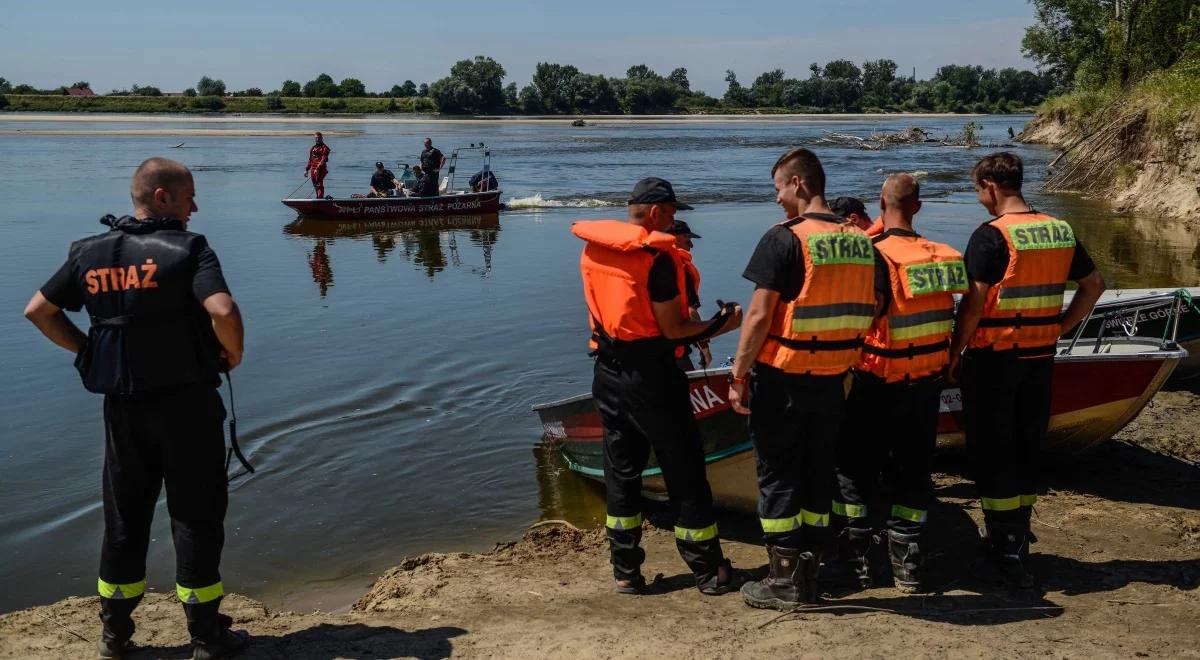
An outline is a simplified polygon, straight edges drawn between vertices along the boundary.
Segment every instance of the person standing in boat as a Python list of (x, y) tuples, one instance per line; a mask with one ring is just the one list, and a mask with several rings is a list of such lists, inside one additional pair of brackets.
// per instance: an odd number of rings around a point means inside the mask
[[(693, 232), (687, 222), (680, 220), (675, 220), (665, 233), (675, 236), (675, 246), (684, 266), (686, 295), (691, 320), (701, 321), (699, 310), (701, 306), (699, 295), (700, 273), (693, 260), (691, 251), (694, 247), (693, 239), (702, 238)], [(691, 357), (691, 344), (676, 347), (677, 365), (686, 372), (696, 369)], [(696, 347), (699, 351), (701, 368), (706, 368), (712, 363), (709, 341), (697, 342)]]
[(709, 322), (692, 321), (687, 303), (684, 267), (672, 236), (663, 232), (673, 224), (676, 210), (692, 208), (678, 201), (670, 183), (658, 177), (639, 180), (630, 196), (627, 220), (578, 221), (571, 231), (585, 242), (580, 261), (584, 297), (590, 316), (592, 354), (596, 357), (592, 392), (604, 427), (603, 443), (607, 508), (606, 526), (617, 592), (627, 594), (643, 593), (647, 585), (640, 568), (646, 554), (640, 547), (642, 524), (642, 474), (653, 448), (678, 516), (675, 527), (678, 551), (693, 573), (700, 592), (716, 596), (737, 588), (737, 575), (722, 554), (700, 435), (691, 405), (687, 378), (674, 364), (674, 346), (693, 343), (736, 329), (741, 321), (740, 307), (730, 302)]
[[(1033, 209), (1022, 196), (1023, 164), (1019, 157), (1003, 151), (981, 159), (971, 172), (979, 202), (994, 216), (973, 232), (964, 255), (970, 288), (959, 304), (949, 366), (951, 378), (961, 379), (966, 443), (984, 513), (983, 554), (977, 566), (985, 576), (1017, 588), (1031, 588), (1035, 581), (1025, 568), (1029, 552), (1031, 509), (1037, 498), (1037, 456), (1049, 423), (1053, 361), (1061, 329), (1073, 327), (1088, 315), (1105, 288), (1105, 281), (1067, 223)], [(1075, 280), (1079, 287), (1066, 312), (1061, 311), (1066, 281)]]
[[(73, 353), (86, 390), (104, 394), (103, 414), (106, 438), (102, 493), (105, 525), (98, 580), (102, 634), (98, 641), (100, 658), (121, 658), (134, 651), (132, 614), (146, 590), (146, 559), (154, 511), (164, 482), (176, 557), (175, 590), (184, 607), (195, 658), (227, 657), (247, 645), (245, 633), (230, 633), (231, 618), (218, 612), (224, 591), (219, 569), (228, 496), (223, 422), (226, 412), (218, 392), (221, 372), (236, 368), (243, 358), (243, 324), (216, 256), (203, 235), (187, 231), (190, 215), (197, 211), (192, 174), (181, 163), (153, 157), (137, 167), (130, 186), (135, 215), (100, 220), (110, 231), (72, 243), (67, 261), (31, 299), (24, 314), (49, 340)], [(62, 311), (86, 308), (92, 324), (86, 336)]]
[(440, 150), (433, 146), (432, 140), (427, 137), (424, 141), (424, 148), (420, 155), (420, 164), (423, 171), (430, 176), (434, 182), (434, 190), (437, 191), (437, 182), (439, 181), (440, 171), (444, 164), (445, 160), (445, 156)]
[(862, 344), (875, 312), (873, 248), (866, 234), (831, 212), (824, 199), (825, 173), (817, 156), (807, 149), (795, 148), (782, 155), (771, 170), (778, 198), (788, 218), (765, 232), (742, 276), (757, 285), (746, 314), (730, 379), (729, 398), (734, 411), (749, 415), (749, 430), (756, 456), (759, 491), (758, 511), (769, 558), (769, 577), (742, 586), (743, 599), (752, 607), (786, 610), (818, 599), (817, 576), (823, 549), (829, 540), (830, 511), (835, 492), (834, 449), (845, 407), (844, 385), (849, 368), (859, 361)]
[(305, 177), (310, 178), (314, 188), (315, 197), (322, 200), (325, 195), (323, 182), (327, 173), (327, 164), (331, 149), (323, 141), (323, 134), (317, 131), (314, 135), (314, 144), (311, 148), (305, 172)]
[[(844, 420), (836, 452), (838, 492), (833, 503), (832, 527), (838, 532), (838, 553), (843, 574), (865, 588), (870, 587), (878, 567), (870, 565), (875, 534), (871, 518), (886, 519), (886, 528), (879, 534), (888, 545), (894, 585), (905, 594), (921, 591), (924, 570), (922, 536), (933, 495), (930, 461), (936, 441), (940, 399), (949, 350), (956, 295), (967, 290), (967, 275), (961, 254), (947, 245), (926, 239), (913, 230), (913, 218), (921, 207), (918, 181), (909, 174), (892, 174), (885, 180), (880, 198), (884, 231), (871, 240), (874, 246), (876, 310), (859, 362), (852, 370), (853, 384), (845, 407), (851, 412)], [(871, 516), (870, 508), (878, 498), (877, 485), (882, 483), (891, 500), (886, 515)]]

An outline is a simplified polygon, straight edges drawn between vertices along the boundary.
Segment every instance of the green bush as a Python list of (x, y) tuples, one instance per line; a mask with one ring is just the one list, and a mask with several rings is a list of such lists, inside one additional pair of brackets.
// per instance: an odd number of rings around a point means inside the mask
[(9, 106), (9, 102), (6, 96), (0, 93), (0, 110)]
[(284, 104), (281, 96), (273, 94), (266, 97), (266, 109), (269, 111), (278, 111), (284, 109)]
[(189, 103), (189, 107), (200, 110), (213, 111), (219, 111), (225, 109), (225, 103), (221, 97), (215, 96), (199, 96), (192, 99)]

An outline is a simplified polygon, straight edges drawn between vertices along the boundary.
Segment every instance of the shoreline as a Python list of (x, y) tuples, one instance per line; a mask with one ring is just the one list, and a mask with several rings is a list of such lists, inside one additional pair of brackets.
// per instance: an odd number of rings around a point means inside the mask
[[(0, 123), (202, 123), (281, 124), (451, 124), (568, 124), (581, 118), (591, 125), (674, 124), (695, 123), (811, 123), (844, 121), (910, 119), (924, 118), (937, 119), (960, 117), (965, 120), (991, 115), (944, 113), (896, 113), (892, 114), (870, 113), (846, 114), (779, 114), (747, 115), (739, 114), (667, 115), (594, 115), (532, 116), (484, 116), (453, 118), (437, 115), (396, 116), (392, 115), (356, 115), (352, 116), (322, 115), (217, 114), (181, 113), (177, 114), (73, 113), (0, 113)], [(1018, 117), (1025, 115), (1003, 115)]]
[[(699, 595), (678, 555), (668, 521), (650, 510), (643, 534), (650, 593), (636, 598), (614, 594), (604, 529), (578, 529), (558, 521), (532, 526), (519, 541), (501, 543), (484, 553), (433, 553), (405, 558), (379, 576), (347, 611), (298, 613), (272, 610), (261, 602), (230, 593), (222, 609), (255, 638), (245, 658), (305, 657), (642, 657), (653, 654), (661, 658), (794, 656), (798, 647), (813, 656), (894, 656), (896, 639), (920, 639), (925, 654), (961, 657), (1188, 655), (1200, 646), (1200, 536), (1200, 495), (1193, 487), (1200, 472), (1200, 442), (1192, 431), (1200, 420), (1200, 392), (1193, 390), (1165, 391), (1115, 439), (1091, 452), (1047, 466), (1034, 527), (1039, 539), (1030, 561), (1043, 586), (1043, 592), (1001, 592), (970, 576), (971, 537), (982, 514), (960, 457), (939, 461), (929, 535), (932, 591), (928, 595), (902, 596), (888, 585), (859, 591), (823, 581), (823, 608), (789, 615), (746, 607), (737, 593), (710, 599)], [(92, 651), (98, 630), (96, 597), (71, 597), (58, 602), (0, 615), (0, 658), (80, 657)], [(174, 657), (186, 651), (187, 633), (178, 603), (172, 593), (152, 593), (135, 612), (136, 642), (158, 656)], [(754, 519), (721, 517), (723, 549), (737, 566), (763, 572), (764, 555)]]

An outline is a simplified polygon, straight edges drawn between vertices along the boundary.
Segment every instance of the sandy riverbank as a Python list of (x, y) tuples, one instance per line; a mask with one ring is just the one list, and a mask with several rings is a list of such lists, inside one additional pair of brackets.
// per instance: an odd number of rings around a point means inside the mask
[[(1200, 474), (1200, 395), (1187, 391), (1163, 392), (1117, 439), (1080, 458), (1047, 468), (1046, 491), (1037, 508), (1033, 570), (1041, 576), (1045, 594), (1021, 596), (995, 591), (969, 577), (973, 529), (980, 516), (973, 490), (955, 459), (944, 461), (937, 476), (938, 503), (932, 512), (937, 592), (907, 598), (886, 587), (859, 592), (827, 587), (825, 610), (784, 616), (746, 608), (736, 594), (706, 599), (693, 590), (669, 532), (648, 528), (646, 574), (665, 573), (650, 595), (631, 597), (612, 594), (603, 530), (576, 530), (556, 524), (535, 527), (519, 542), (502, 544), (485, 554), (434, 554), (405, 559), (387, 573), (345, 614), (272, 612), (259, 602), (231, 595), (223, 608), (257, 639), (244, 658), (541, 657), (826, 657), (831, 656), (904, 657), (1197, 657), (1200, 650)], [(0, 658), (89, 657), (98, 627), (95, 598), (71, 598), (57, 603), (0, 616)], [(154, 594), (138, 609), (136, 642), (152, 648), (137, 657), (187, 657), (182, 611), (171, 595)], [(765, 559), (752, 523), (722, 520), (726, 552), (739, 567), (759, 568)]]
[(577, 119), (583, 119), (591, 125), (671, 124), (686, 123), (802, 123), (832, 121), (851, 121), (961, 117), (965, 121), (982, 115), (939, 113), (855, 114), (685, 115), (649, 115), (519, 116), (447, 117), (436, 115), (370, 115), (352, 116), (318, 115), (297, 116), (293, 115), (183, 114), (155, 115), (135, 114), (62, 113), (0, 113), (0, 122), (170, 123), (315, 124), (512, 124), (568, 124)]

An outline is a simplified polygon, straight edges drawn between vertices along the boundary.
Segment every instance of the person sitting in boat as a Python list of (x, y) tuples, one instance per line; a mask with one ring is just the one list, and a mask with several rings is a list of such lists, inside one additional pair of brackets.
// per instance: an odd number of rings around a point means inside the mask
[(430, 197), (438, 195), (438, 185), (436, 172), (428, 172), (419, 165), (413, 166), (413, 173), (417, 178), (417, 182), (413, 191), (407, 191), (408, 196), (423, 197)]
[[(675, 220), (665, 232), (675, 236), (675, 246), (680, 250), (679, 254), (684, 265), (684, 269), (687, 303), (690, 313), (690, 318), (695, 321), (702, 321), (699, 311), (701, 306), (699, 295), (700, 274), (693, 262), (691, 252), (694, 246), (693, 240), (701, 237), (694, 233), (686, 221)], [(676, 348), (676, 363), (685, 372), (694, 370), (695, 366), (691, 359), (692, 345), (684, 345)], [(707, 368), (713, 362), (708, 340), (702, 340), (695, 345), (699, 351), (701, 368)]]
[(472, 176), (469, 180), (470, 187), (472, 192), (483, 192), (497, 190), (499, 189), (498, 181), (494, 174), (491, 170), (481, 170)]
[(376, 162), (374, 171), (371, 177), (369, 197), (391, 197), (402, 187), (400, 183), (392, 172), (384, 167), (383, 162)]

